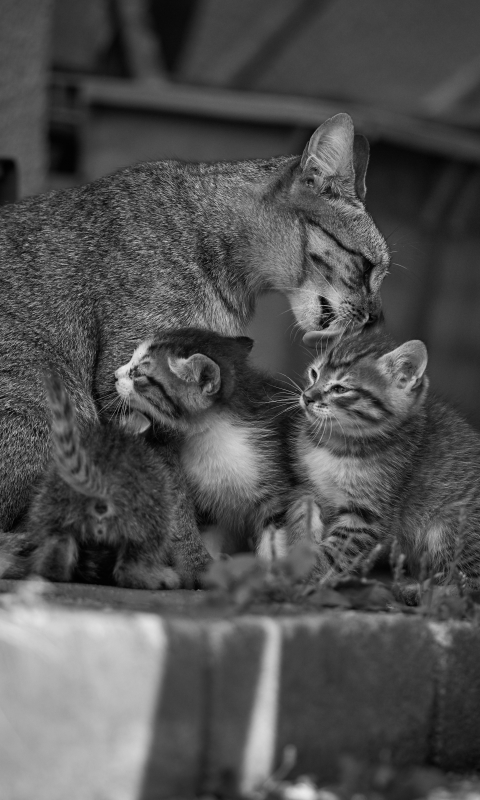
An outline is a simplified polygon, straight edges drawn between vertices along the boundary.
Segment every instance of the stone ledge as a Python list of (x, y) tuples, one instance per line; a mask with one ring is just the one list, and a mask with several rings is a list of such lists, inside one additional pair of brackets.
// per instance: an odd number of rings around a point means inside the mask
[[(0, 611), (0, 797), (24, 800), (155, 800), (214, 792), (248, 791), (268, 776), (279, 763), (285, 745), (296, 745), (299, 759), (294, 774), (309, 772), (325, 783), (335, 779), (341, 754), (378, 760), (387, 750), (397, 764), (434, 763), (447, 770), (480, 768), (480, 678), (477, 666), (480, 649), (480, 630), (466, 623), (431, 623), (421, 618), (399, 615), (333, 612), (292, 617), (243, 616), (225, 619), (202, 617), (200, 593), (169, 594), (170, 614), (127, 612), (129, 594), (117, 589), (123, 598), (123, 611), (68, 608), (40, 601), (29, 606), (13, 600)], [(185, 619), (190, 604), (195, 607), (196, 619)], [(77, 587), (68, 587), (72, 599)]]

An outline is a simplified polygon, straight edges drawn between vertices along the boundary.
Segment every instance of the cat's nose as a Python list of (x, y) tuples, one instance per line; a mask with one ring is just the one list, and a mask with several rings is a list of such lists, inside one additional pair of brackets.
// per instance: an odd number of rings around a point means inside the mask
[(304, 401), (306, 405), (308, 405), (315, 402), (315, 398), (306, 392), (304, 392), (302, 396)]
[(373, 326), (383, 321), (383, 316), (382, 312), (370, 312), (366, 317), (365, 322), (365, 326)]

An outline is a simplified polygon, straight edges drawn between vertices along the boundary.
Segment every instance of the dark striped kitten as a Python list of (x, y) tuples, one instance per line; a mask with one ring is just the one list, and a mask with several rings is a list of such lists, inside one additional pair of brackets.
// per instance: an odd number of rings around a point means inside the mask
[(292, 486), (284, 441), (286, 437), (285, 425), (272, 398), (275, 391), (273, 379), (250, 366), (247, 359), (254, 341), (246, 337), (226, 337), (204, 329), (184, 328), (159, 333), (136, 349), (130, 361), (115, 372), (117, 390), (121, 397), (128, 398), (130, 405), (176, 436), (179, 443), (180, 460), (198, 511), (227, 531), (230, 542), (225, 544), (227, 551), (245, 548), (249, 539), (261, 555), (269, 539), (261, 534), (279, 521), (285, 508), (285, 492)]
[(26, 522), (29, 544), (34, 545), (28, 571), (54, 581), (98, 582), (134, 588), (178, 588), (182, 579), (190, 584), (209, 559), (203, 548), (187, 499), (178, 484), (178, 469), (167, 449), (153, 448), (140, 439), (111, 424), (90, 426), (84, 435), (79, 434), (74, 409), (62, 382), (56, 374), (51, 374), (46, 381), (48, 399), (52, 414), (53, 459), (35, 494)]
[(430, 571), (441, 574), (440, 580), (446, 581), (454, 559), (465, 576), (472, 581), (480, 576), (480, 436), (450, 407), (428, 392), (427, 351), (422, 341), (409, 341), (397, 348), (386, 334), (373, 333), (341, 339), (324, 357), (317, 357), (307, 371), (309, 384), (299, 399), (305, 416), (296, 438), (296, 460), (299, 477), (310, 489), (321, 512), (311, 515), (312, 505), (305, 494), (292, 505), (289, 515), (290, 536), (294, 540), (304, 535), (309, 525), (319, 546), (319, 571), (324, 574), (329, 570), (348, 569), (360, 558), (368, 556), (377, 544), (385, 544), (390, 537), (396, 537), (414, 575), (418, 575), (421, 563), (427, 562)]

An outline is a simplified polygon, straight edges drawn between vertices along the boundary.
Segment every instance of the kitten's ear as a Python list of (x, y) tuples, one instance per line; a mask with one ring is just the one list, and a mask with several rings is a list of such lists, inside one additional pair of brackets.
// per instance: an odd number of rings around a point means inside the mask
[(121, 424), (126, 432), (138, 435), (143, 433), (151, 427), (151, 421), (143, 414), (137, 411), (133, 411), (122, 420)]
[(421, 382), (428, 362), (428, 355), (426, 347), (420, 340), (412, 340), (405, 343), (394, 350), (381, 357), (378, 361), (378, 363), (383, 372), (394, 381), (396, 385), (406, 391), (410, 391), (417, 387)]
[(319, 172), (321, 176), (336, 176), (349, 177), (354, 181), (354, 128), (352, 118), (347, 113), (339, 113), (326, 121), (316, 130), (310, 139), (303, 153), (301, 161), (301, 168), (304, 178), (314, 178)]
[(363, 203), (366, 195), (366, 187), (365, 178), (369, 160), (369, 144), (367, 138), (360, 134), (355, 134), (354, 138), (353, 153), (353, 163), (355, 178), (355, 186), (356, 194)]
[(217, 363), (204, 354), (197, 353), (186, 359), (174, 357), (168, 357), (168, 363), (171, 371), (181, 379), (187, 382), (195, 382), (201, 389), (203, 394), (213, 395), (219, 391), (221, 384), (221, 380), (220, 369)]
[(252, 349), (254, 345), (254, 340), (248, 337), (244, 336), (239, 336), (241, 337), (235, 337), (235, 341), (239, 344), (246, 349), (247, 353), (249, 353)]

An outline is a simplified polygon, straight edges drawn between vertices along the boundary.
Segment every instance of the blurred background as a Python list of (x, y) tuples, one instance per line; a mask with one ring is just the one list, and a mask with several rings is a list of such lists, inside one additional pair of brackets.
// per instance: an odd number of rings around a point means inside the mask
[[(367, 206), (393, 251), (391, 273), (384, 282), (383, 297), (388, 327), (397, 339), (422, 338), (429, 348), (432, 386), (456, 404), (476, 426), (480, 426), (480, 8), (478, 0), (153, 0), (0, 0), (0, 203), (11, 202), (33, 193), (83, 184), (136, 161), (167, 158), (190, 160), (227, 160), (301, 153), (312, 131), (331, 114), (346, 110), (371, 143), (371, 158), (367, 180)], [(297, 379), (309, 359), (292, 329), (293, 320), (284, 297), (275, 294), (262, 299), (250, 332), (257, 342), (253, 353), (260, 364)]]

